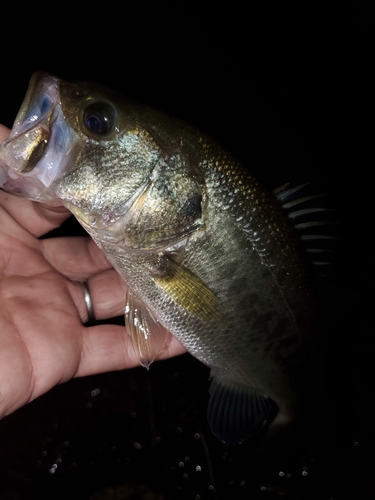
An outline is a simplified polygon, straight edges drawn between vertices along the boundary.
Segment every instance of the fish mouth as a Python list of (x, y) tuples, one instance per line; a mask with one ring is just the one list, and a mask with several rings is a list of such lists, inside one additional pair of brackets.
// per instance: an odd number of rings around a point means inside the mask
[(0, 187), (9, 192), (39, 201), (51, 202), (56, 198), (52, 187), (55, 179), (63, 174), (67, 166), (67, 158), (76, 142), (75, 132), (66, 124), (61, 107), (59, 95), (60, 79), (42, 72), (37, 72), (32, 75), (26, 95), (15, 121), (9, 137), (0, 147)]

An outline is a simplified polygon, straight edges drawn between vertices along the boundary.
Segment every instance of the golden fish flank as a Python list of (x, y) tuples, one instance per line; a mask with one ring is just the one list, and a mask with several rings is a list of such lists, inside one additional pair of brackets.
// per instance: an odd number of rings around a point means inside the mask
[(271, 421), (271, 400), (277, 405), (278, 413), (272, 425), (275, 429), (287, 424), (297, 416), (302, 392), (305, 345), (310, 334), (311, 301), (308, 282), (298, 241), (277, 201), (259, 185), (243, 166), (210, 139), (183, 123), (154, 110), (133, 102), (102, 86), (85, 82), (66, 82), (46, 74), (37, 73), (31, 79), (30, 86), (9, 138), (0, 149), (3, 189), (36, 200), (68, 207), (100, 247), (129, 286), (126, 308), (127, 325), (142, 364), (148, 366), (165, 345), (169, 331), (179, 339), (192, 354), (210, 367), (212, 378), (208, 413), (213, 432), (227, 443), (241, 442)]

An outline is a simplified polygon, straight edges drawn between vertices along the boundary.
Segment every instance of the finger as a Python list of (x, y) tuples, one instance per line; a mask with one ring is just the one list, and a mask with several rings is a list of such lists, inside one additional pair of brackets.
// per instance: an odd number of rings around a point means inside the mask
[(60, 226), (62, 222), (68, 218), (71, 215), (69, 211), (63, 207), (51, 207), (47, 210), (46, 206), (17, 196), (15, 196), (0, 190), (0, 204), (19, 224), (36, 237), (39, 237)]
[(94, 274), (107, 269), (112, 269), (111, 265), (103, 253), (90, 237), (68, 237), (50, 238), (39, 241), (40, 243), (44, 258), (57, 270), (71, 280), (80, 281), (87, 279)]
[(87, 281), (94, 308), (95, 318), (99, 320), (115, 317), (124, 314), (125, 304), (126, 284), (119, 274), (115, 271), (98, 246), (88, 237), (61, 237), (42, 240), (41, 245), (45, 259), (58, 271), (72, 281), (72, 294), (74, 294), (74, 300), (83, 323), (88, 322), (88, 314), (83, 292), (80, 282)]
[(53, 225), (53, 228), (58, 227), (69, 217), (71, 216), (71, 212), (69, 210), (62, 206), (51, 207), (44, 203), (40, 203), (34, 202), (34, 207), (49, 223)]
[(1, 143), (8, 137), (10, 133), (10, 129), (1, 124), (0, 125), (0, 143)]
[[(140, 365), (138, 357), (133, 348), (130, 336), (127, 332), (125, 327), (109, 325), (99, 325), (92, 327), (86, 328), (84, 333), (83, 346), (80, 363), (76, 376), (78, 377), (135, 367)], [(164, 359), (184, 353), (186, 350), (176, 338), (172, 337), (171, 341), (159, 359)]]
[[(91, 277), (87, 282), (94, 310), (94, 315), (96, 320), (103, 320), (113, 318), (124, 314), (125, 310), (126, 284), (116, 271), (112, 269), (100, 272)], [(71, 294), (78, 310), (82, 323), (86, 323), (89, 319), (82, 284), (76, 281), (71, 283)]]

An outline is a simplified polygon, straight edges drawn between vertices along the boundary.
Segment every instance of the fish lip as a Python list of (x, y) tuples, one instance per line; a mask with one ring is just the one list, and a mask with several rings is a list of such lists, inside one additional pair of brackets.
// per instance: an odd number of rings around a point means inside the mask
[[(24, 133), (29, 129), (35, 127), (35, 123), (38, 123), (48, 112), (52, 106), (52, 104), (58, 102), (59, 87), (60, 81), (59, 79), (45, 72), (37, 71), (32, 74), (25, 97), (14, 122), (10, 135), (6, 142), (22, 133)], [(26, 119), (26, 115), (36, 108), (36, 103), (40, 98), (40, 96), (50, 97), (50, 105), (49, 109), (44, 109), (41, 107), (42, 116), (33, 115)]]

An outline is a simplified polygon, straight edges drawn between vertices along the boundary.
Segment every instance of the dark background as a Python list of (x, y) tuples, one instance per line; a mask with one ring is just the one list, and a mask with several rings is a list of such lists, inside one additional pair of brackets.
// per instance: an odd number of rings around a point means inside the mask
[[(337, 208), (341, 240), (333, 282), (325, 298), (327, 331), (326, 378), (321, 391), (329, 397), (337, 413), (332, 422), (323, 408), (312, 440), (288, 444), (258, 462), (253, 460), (251, 446), (228, 448), (211, 435), (204, 418), (207, 401), (207, 370), (189, 355), (153, 365), (149, 373), (142, 368), (75, 380), (57, 388), (0, 422), (0, 500), (39, 498), (97, 499), (101, 498), (218, 499), (226, 498), (375, 499), (374, 368), (373, 284), (374, 274), (373, 196), (374, 36), (375, 9), (373, 2), (308, 3), (290, 4), (264, 1), (258, 7), (201, 3), (147, 4), (102, 5), (98, 10), (91, 4), (68, 6), (33, 5), (29, 13), (21, 8), (3, 9), (2, 47), (0, 93), (0, 122), (11, 126), (23, 98), (32, 72), (40, 68), (64, 78), (95, 80), (115, 88), (136, 99), (172, 113), (205, 130), (247, 164), (252, 173), (271, 189), (289, 181), (293, 183), (311, 181), (313, 188), (328, 195), (329, 203)], [(64, 226), (59, 234), (72, 234), (80, 230), (72, 220)]]

